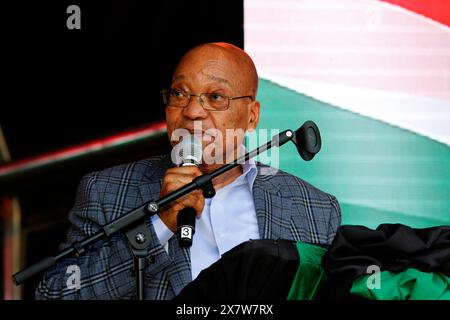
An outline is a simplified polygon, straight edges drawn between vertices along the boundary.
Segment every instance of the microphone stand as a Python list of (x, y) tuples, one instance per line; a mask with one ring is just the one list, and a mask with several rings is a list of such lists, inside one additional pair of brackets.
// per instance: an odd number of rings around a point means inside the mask
[[(75, 254), (79, 256), (85, 253), (89, 246), (104, 238), (108, 238), (117, 232), (124, 231), (133, 251), (137, 281), (137, 296), (139, 300), (144, 300), (144, 278), (145, 260), (150, 239), (150, 231), (145, 222), (151, 216), (158, 212), (159, 208), (163, 207), (183, 196), (197, 189), (202, 189), (205, 195), (214, 195), (215, 192), (212, 186), (212, 179), (239, 165), (265, 151), (275, 146), (279, 147), (287, 142), (292, 140), (296, 144), (298, 149), (302, 146), (302, 151), (314, 153), (311, 158), (320, 150), (320, 135), (317, 127), (312, 121), (308, 121), (296, 131), (286, 130), (276, 135), (269, 141), (265, 144), (247, 153), (234, 161), (219, 168), (210, 173), (206, 173), (196, 178), (190, 183), (154, 201), (148, 202), (118, 218), (102, 226), (101, 230), (82, 240), (74, 243), (54, 256), (50, 256), (14, 274), (12, 277), (16, 285), (19, 285), (33, 276), (44, 271), (54, 265), (59, 261)], [(305, 142), (310, 134), (306, 129), (312, 129), (316, 134), (313, 148), (310, 148)]]

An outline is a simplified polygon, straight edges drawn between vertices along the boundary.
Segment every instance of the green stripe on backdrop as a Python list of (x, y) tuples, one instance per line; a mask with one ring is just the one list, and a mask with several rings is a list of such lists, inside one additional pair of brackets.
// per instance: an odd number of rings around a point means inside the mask
[(261, 80), (258, 98), (261, 103), (261, 117), (259, 128), (296, 129), (306, 120), (314, 120), (321, 130), (323, 143), (321, 152), (310, 162), (301, 161), (293, 144), (283, 146), (280, 150), (280, 168), (304, 179), (321, 189), (336, 196), (340, 202), (343, 214), (343, 224), (363, 225), (374, 228), (381, 223), (401, 223), (414, 227), (424, 227), (440, 225), (450, 225), (450, 147), (409, 131), (341, 109), (288, 89), (266, 80)]

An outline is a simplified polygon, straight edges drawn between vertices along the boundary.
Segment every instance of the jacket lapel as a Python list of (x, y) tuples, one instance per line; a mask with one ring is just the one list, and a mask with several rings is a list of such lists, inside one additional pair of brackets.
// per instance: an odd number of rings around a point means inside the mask
[[(176, 295), (180, 292), (182, 288), (192, 280), (190, 256), (190, 250), (185, 248), (179, 248), (178, 239), (174, 234), (169, 240), (169, 258), (171, 262), (167, 270), (168, 279)], [(139, 186), (139, 191), (143, 201), (143, 203), (158, 199), (160, 196), (160, 192), (162, 184), (162, 181), (165, 171), (173, 165), (170, 160), (170, 156), (166, 156), (159, 162), (148, 169), (144, 174), (144, 181)]]
[(144, 203), (149, 201), (158, 199), (160, 196), (160, 190), (162, 185), (162, 181), (165, 171), (173, 165), (170, 160), (170, 157), (167, 155), (160, 160), (151, 165), (149, 165), (143, 174), (143, 179), (142, 183), (138, 187)]
[(280, 238), (293, 240), (291, 230), (292, 200), (282, 197), (278, 187), (271, 182), (269, 176), (257, 175), (253, 188), (253, 196), (259, 231), (260, 239), (278, 239)]

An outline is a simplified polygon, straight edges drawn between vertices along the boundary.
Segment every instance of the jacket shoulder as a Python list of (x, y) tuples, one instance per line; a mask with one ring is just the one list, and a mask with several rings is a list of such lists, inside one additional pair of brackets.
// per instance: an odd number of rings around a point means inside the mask
[(264, 165), (258, 164), (259, 179), (265, 184), (270, 185), (271, 189), (275, 191), (284, 197), (292, 198), (305, 197), (312, 198), (323, 201), (337, 201), (335, 196), (323, 191), (304, 180), (292, 174), (286, 172), (282, 170)]
[(136, 161), (118, 165), (101, 170), (92, 172), (85, 175), (82, 179), (89, 179), (99, 185), (103, 183), (138, 185), (146, 178), (151, 178), (156, 173), (164, 169), (167, 165), (165, 162), (165, 155), (155, 156)]
[(288, 199), (293, 211), (291, 232), (295, 239), (315, 243), (330, 244), (335, 236), (337, 228), (341, 223), (341, 211), (339, 203), (335, 196), (321, 190), (304, 180), (296, 176), (280, 170), (265, 166), (265, 170), (258, 170), (264, 172), (270, 172), (271, 169), (273, 174), (261, 174), (259, 183), (262, 188), (268, 192), (275, 193), (281, 198)]

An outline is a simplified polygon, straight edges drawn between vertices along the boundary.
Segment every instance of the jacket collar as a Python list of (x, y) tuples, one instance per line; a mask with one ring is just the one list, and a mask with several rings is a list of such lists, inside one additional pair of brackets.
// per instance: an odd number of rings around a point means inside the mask
[(258, 163), (258, 174), (255, 180), (253, 191), (253, 197), (258, 224), (259, 234), (261, 239), (276, 239), (280, 238), (287, 239), (292, 239), (291, 228), (291, 218), (293, 205), (291, 199), (285, 197), (284, 198), (280, 189), (280, 184), (274, 182), (274, 178), (277, 173), (275, 169)]

